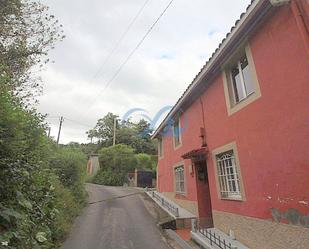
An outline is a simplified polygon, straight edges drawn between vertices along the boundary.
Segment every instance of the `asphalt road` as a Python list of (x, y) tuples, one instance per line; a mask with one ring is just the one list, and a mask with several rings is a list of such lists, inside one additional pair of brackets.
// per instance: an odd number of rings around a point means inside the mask
[(74, 224), (70, 235), (61, 248), (64, 249), (166, 249), (170, 248), (166, 243), (159, 230), (154, 219), (145, 207), (142, 195), (138, 194), (138, 190), (132, 188), (114, 187), (109, 187), (91, 184), (87, 184), (86, 188), (89, 194), (89, 203), (104, 200), (106, 201), (90, 204), (86, 208), (81, 216), (77, 218)]

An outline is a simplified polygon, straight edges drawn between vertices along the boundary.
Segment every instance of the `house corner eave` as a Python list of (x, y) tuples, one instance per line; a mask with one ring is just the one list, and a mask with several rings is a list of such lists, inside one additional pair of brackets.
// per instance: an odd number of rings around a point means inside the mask
[(287, 4), (291, 2), (291, 0), (269, 0), (272, 6), (276, 7), (281, 6)]
[(187, 89), (179, 99), (172, 109), (159, 126), (155, 131), (151, 137), (152, 139), (156, 138), (159, 133), (165, 126), (168, 120), (174, 116), (181, 107), (191, 98), (193, 94), (201, 84), (200, 83), (204, 80), (208, 81), (209, 76), (214, 74), (220, 70), (222, 60), (230, 55), (233, 50), (231, 49), (240, 40), (251, 32), (260, 22), (267, 14), (272, 8), (288, 3), (291, 0), (253, 0), (251, 4), (247, 9), (247, 11), (241, 15), (241, 17), (232, 28), (228, 35), (223, 40), (217, 49), (213, 54), (209, 60), (197, 75)]

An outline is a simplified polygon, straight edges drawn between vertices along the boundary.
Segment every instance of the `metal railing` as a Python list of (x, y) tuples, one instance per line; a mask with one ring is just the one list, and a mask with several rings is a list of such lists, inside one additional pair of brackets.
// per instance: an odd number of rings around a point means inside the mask
[(198, 232), (202, 235), (209, 241), (210, 245), (215, 245), (221, 249), (237, 249), (237, 246), (233, 245), (229, 242), (228, 242), (223, 238), (219, 235), (209, 229), (202, 228), (199, 223), (197, 219), (193, 219), (192, 222), (192, 231), (194, 232)]
[(179, 209), (159, 195), (153, 191), (152, 193), (152, 197), (160, 202), (162, 206), (167, 208), (171, 213), (175, 215), (175, 217), (179, 217)]
[(210, 245), (215, 245), (219, 247), (221, 249), (234, 249), (235, 247), (231, 245), (231, 243), (226, 242), (224, 238), (223, 240), (220, 236), (221, 235), (216, 235), (216, 233), (215, 232), (211, 232), (211, 230), (201, 228), (200, 227), (199, 232), (207, 238), (210, 243)]

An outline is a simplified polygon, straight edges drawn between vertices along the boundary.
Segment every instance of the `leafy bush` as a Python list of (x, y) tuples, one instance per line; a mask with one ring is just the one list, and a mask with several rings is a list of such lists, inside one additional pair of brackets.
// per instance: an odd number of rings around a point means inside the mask
[(18, 101), (13, 98), (3, 87), (0, 93), (0, 187), (0, 244), (7, 244), (6, 248), (30, 249), (35, 248), (55, 248), (68, 230), (73, 219), (81, 209), (85, 199), (85, 193), (83, 183), (84, 170), (81, 165), (85, 162), (85, 157), (81, 152), (59, 148), (45, 136), (45, 129), (42, 117), (33, 111), (24, 110)]
[(156, 155), (151, 155), (151, 161), (152, 165), (153, 177), (155, 180), (157, 177), (157, 172), (158, 156)]
[(134, 153), (134, 149), (129, 146), (121, 144), (105, 148), (102, 148), (99, 152), (100, 169), (96, 176), (91, 180), (95, 183), (105, 185), (114, 185), (118, 186), (123, 184), (126, 180), (126, 175), (128, 172), (132, 172), (135, 168), (137, 164), (137, 160)]
[[(73, 220), (80, 212), (83, 206), (79, 205), (73, 193), (68, 189), (63, 186), (59, 181), (55, 179), (54, 184), (55, 188), (54, 191), (55, 195), (54, 206), (55, 207), (54, 211), (54, 221), (49, 228), (53, 231), (52, 237), (52, 241), (54, 241), (57, 243), (63, 240), (69, 231)], [(84, 197), (80, 199), (84, 202)]]
[[(61, 25), (55, 20), (53, 15), (47, 13), (47, 7), (36, 0), (7, 0), (1, 2), (0, 15), (0, 22), (6, 25), (1, 25), (0, 40), (0, 184), (0, 246), (17, 249), (55, 248), (68, 230), (73, 219), (78, 213), (83, 203), (85, 197), (83, 188), (81, 164), (83, 161), (80, 153), (75, 151), (69, 153), (59, 148), (50, 140), (46, 136), (45, 132), (44, 117), (31, 107), (31, 103), (37, 102), (33, 96), (40, 91), (39, 83), (30, 69), (34, 66), (40, 67), (49, 60), (45, 57), (57, 40), (63, 40), (63, 35), (60, 29)], [(70, 181), (68, 176), (71, 172), (74, 176)]]
[[(72, 192), (63, 186), (59, 180), (57, 175), (50, 169), (46, 168), (42, 165), (38, 167), (24, 163), (20, 161), (15, 162), (7, 160), (0, 160), (1, 170), (9, 180), (1, 182), (8, 183), (8, 185), (1, 185), (0, 218), (1, 229), (0, 238), (0, 242), (8, 243), (7, 248), (20, 248), (24, 249), (37, 248), (54, 248), (68, 231), (73, 219), (78, 213), (81, 207), (76, 201)], [(31, 174), (27, 173), (24, 168), (30, 169)], [(1, 173), (1, 180), (5, 179)]]
[(137, 161), (137, 165), (136, 168), (139, 169), (152, 169), (152, 159), (150, 155), (142, 153), (135, 155)]
[(50, 165), (52, 169), (54, 169), (56, 174), (58, 175), (62, 185), (70, 190), (75, 198), (76, 201), (79, 202), (82, 200), (81, 205), (85, 199), (85, 194), (86, 196), (85, 190), (83, 184), (85, 182), (86, 172), (85, 166), (87, 162), (86, 156), (83, 152), (78, 149), (74, 149), (69, 147), (63, 147), (57, 151), (50, 161)]
[(100, 165), (102, 169), (111, 169), (113, 173), (128, 172), (134, 170), (134, 169), (136, 165), (136, 160), (133, 148), (129, 146), (121, 144), (117, 144), (119, 145), (111, 146), (106, 148), (102, 148), (99, 152), (99, 157)]
[(122, 186), (125, 180), (125, 174), (116, 174), (110, 170), (100, 170), (92, 180), (93, 183), (102, 185), (113, 186)]

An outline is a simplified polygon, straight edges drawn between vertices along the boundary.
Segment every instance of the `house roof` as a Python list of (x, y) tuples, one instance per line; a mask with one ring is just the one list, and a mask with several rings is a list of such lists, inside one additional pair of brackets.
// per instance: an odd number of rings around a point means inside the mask
[(200, 95), (213, 78), (219, 73), (224, 60), (230, 56), (234, 49), (238, 47), (243, 41), (265, 18), (274, 5), (271, 4), (272, 0), (252, 0), (245, 12), (240, 15), (240, 17), (230, 31), (222, 41), (206, 63), (192, 81), (162, 122), (152, 135), (152, 138), (156, 138), (167, 123), (172, 118), (181, 110), (182, 110), (191, 103), (193, 98)]

